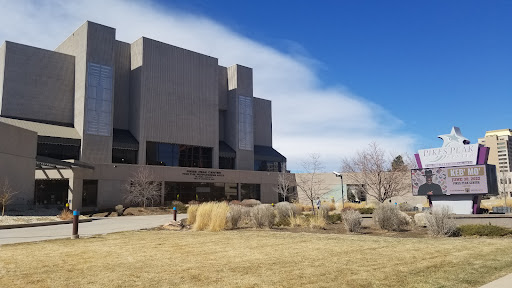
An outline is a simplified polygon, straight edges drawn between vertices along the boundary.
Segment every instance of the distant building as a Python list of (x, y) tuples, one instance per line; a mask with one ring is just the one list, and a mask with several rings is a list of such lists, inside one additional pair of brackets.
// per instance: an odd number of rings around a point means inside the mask
[(219, 65), (216, 58), (143, 37), (130, 44), (116, 40), (116, 29), (87, 21), (53, 51), (5, 41), (0, 47), (0, 180), (5, 177), (17, 192), (17, 204), (60, 205), (70, 202), (73, 209), (94, 209), (114, 206), (123, 203), (127, 184), (140, 167), (146, 167), (161, 185), (161, 204), (176, 200), (183, 201), (239, 200), (253, 198), (269, 203), (279, 201), (275, 190), (278, 172), (286, 170), (286, 158), (272, 147), (272, 128), (271, 101), (253, 96), (253, 69), (239, 65), (224, 67)]
[(501, 129), (499, 130), (486, 131), (485, 137), (478, 139), (478, 143), (490, 148), (488, 162), (488, 164), (496, 165), (496, 171), (498, 174), (498, 178), (500, 172), (512, 172), (512, 141), (512, 129)]

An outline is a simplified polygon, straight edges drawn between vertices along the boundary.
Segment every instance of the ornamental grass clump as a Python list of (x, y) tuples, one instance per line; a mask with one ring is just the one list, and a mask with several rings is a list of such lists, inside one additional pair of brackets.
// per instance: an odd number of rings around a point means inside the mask
[(202, 204), (198, 207), (194, 225), (193, 224), (193, 229), (197, 231), (207, 230), (208, 231), (217, 231), (224, 230), (226, 226), (226, 221), (229, 208), (228, 204), (224, 202), (208, 202)]
[(408, 229), (412, 221), (410, 217), (405, 213), (400, 211), (398, 207), (388, 204), (380, 204), (374, 211), (373, 215), (375, 223), (383, 230), (394, 231), (403, 231)]
[(71, 210), (64, 208), (59, 215), (57, 215), (58, 218), (62, 220), (72, 220), (73, 218), (73, 214)]
[(258, 228), (262, 228), (266, 226), (271, 229), (274, 224), (274, 223), (276, 216), (275, 212), (272, 206), (267, 204), (263, 204), (251, 208), (251, 217), (254, 225)]
[(309, 225), (309, 221), (305, 216), (301, 214), (295, 215), (291, 214), (289, 217), (290, 227), (305, 227)]
[(342, 212), (341, 217), (344, 225), (347, 230), (347, 231), (356, 233), (361, 231), (362, 223), (363, 220), (360, 212), (356, 210), (347, 210)]
[(293, 216), (294, 216), (301, 213), (301, 212), (297, 206), (288, 202), (280, 202), (275, 205), (278, 221), (281, 221), (289, 218), (291, 214)]
[(200, 205), (191, 205), (188, 207), (187, 214), (187, 223), (188, 225), (192, 225), (196, 222), (197, 212)]
[(317, 215), (312, 215), (309, 219), (309, 225), (311, 229), (324, 229), (327, 223), (326, 218), (320, 213), (315, 214)]

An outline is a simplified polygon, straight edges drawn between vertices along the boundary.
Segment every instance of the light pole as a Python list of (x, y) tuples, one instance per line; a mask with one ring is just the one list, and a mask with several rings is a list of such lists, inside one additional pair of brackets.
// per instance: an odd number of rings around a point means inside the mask
[(340, 177), (341, 181), (341, 195), (342, 197), (341, 196), (342, 202), (342, 209), (344, 209), (344, 199), (343, 182), (343, 178), (342, 174), (334, 171), (333, 172), (334, 175), (335, 173), (336, 177)]

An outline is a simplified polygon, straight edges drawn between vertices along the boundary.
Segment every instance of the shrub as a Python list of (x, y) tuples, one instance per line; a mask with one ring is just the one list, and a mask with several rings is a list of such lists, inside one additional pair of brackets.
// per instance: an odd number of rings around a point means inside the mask
[(272, 206), (271, 206), (267, 204), (263, 205), (258, 205), (251, 208), (251, 217), (254, 224), (257, 228), (262, 228), (265, 226), (270, 227), (271, 229), (274, 224), (275, 219), (276, 215), (274, 210)]
[(241, 220), (244, 215), (244, 210), (248, 208), (239, 205), (233, 204), (229, 204), (229, 211), (227, 215), (228, 222), (231, 224), (231, 228), (233, 229), (237, 228)]
[(361, 229), (362, 221), (363, 221), (361, 213), (356, 210), (348, 210), (343, 212), (342, 211), (341, 218), (343, 219), (343, 223), (348, 232), (359, 232)]
[(197, 215), (197, 210), (198, 212), (199, 205), (190, 205), (187, 211), (187, 223), (188, 225), (192, 225), (195, 223)]
[(508, 235), (512, 235), (512, 229), (504, 228), (505, 227), (490, 225), (462, 225), (458, 227), (458, 232), (463, 236), (484, 236), (499, 237)]
[(197, 209), (196, 217), (193, 228), (197, 231), (205, 230), (214, 231), (219, 231), (225, 229), (228, 211), (229, 211), (229, 206), (224, 202), (209, 202), (201, 204)]
[(442, 207), (437, 207), (430, 212), (425, 214), (425, 219), (427, 224), (427, 228), (430, 234), (434, 236), (451, 236), (455, 232), (457, 227), (455, 222), (451, 216), (451, 212), (449, 207), (445, 206), (440, 206)]
[(116, 205), (115, 207), (115, 211), (116, 211), (118, 216), (123, 216), (124, 210), (124, 209), (123, 205)]
[(320, 209), (318, 211), (318, 215), (326, 220), (328, 219), (329, 215), (330, 208), (326, 206), (320, 206)]
[(196, 205), (200, 204), (200, 202), (195, 200), (192, 200), (188, 202), (188, 205)]
[(73, 218), (73, 214), (71, 210), (64, 208), (59, 215), (57, 215), (58, 218), (62, 220), (72, 220)]
[(237, 200), (231, 200), (229, 203), (229, 205), (240, 205), (241, 203), (241, 201)]
[(295, 206), (296, 211), (300, 212), (298, 213), (304, 212), (304, 205), (301, 204), (297, 202), (293, 202), (295, 203), (291, 203)]
[(328, 217), (327, 221), (330, 223), (334, 223), (342, 221), (342, 217), (341, 214), (335, 213), (331, 214), (329, 214)]
[(186, 213), (187, 211), (187, 206), (181, 202), (179, 201), (172, 201), (171, 204), (171, 208), (176, 207), (177, 213)]
[(243, 206), (250, 207), (254, 207), (262, 204), (261, 203), (259, 200), (253, 199), (244, 199), (240, 204)]
[(403, 202), (398, 204), (400, 211), (407, 212), (414, 211), (414, 206), (406, 202)]
[(275, 205), (275, 206), (277, 214), (277, 218), (279, 222), (286, 221), (290, 216), (290, 215), (294, 216), (300, 213), (298, 210), (299, 210), (295, 205), (288, 202), (280, 202)]
[(356, 209), (361, 213), (359, 214), (373, 214), (375, 209), (374, 207), (362, 207), (364, 208), (360, 208)]
[(309, 223), (308, 219), (303, 215), (298, 215), (296, 216), (290, 215), (289, 220), (291, 228), (292, 227), (304, 227), (308, 225)]
[(406, 230), (409, 226), (411, 222), (411, 218), (407, 215), (399, 210), (397, 206), (386, 204), (380, 204), (374, 211), (373, 216), (374, 214), (374, 221), (381, 229), (393, 231), (401, 231)]
[(327, 211), (332, 211), (336, 210), (336, 206), (335, 203), (331, 202), (323, 201), (325, 202), (321, 202), (321, 207), (325, 207), (329, 210)]
[(326, 225), (327, 223), (325, 217), (319, 213), (309, 218), (309, 225), (311, 229), (323, 229)]

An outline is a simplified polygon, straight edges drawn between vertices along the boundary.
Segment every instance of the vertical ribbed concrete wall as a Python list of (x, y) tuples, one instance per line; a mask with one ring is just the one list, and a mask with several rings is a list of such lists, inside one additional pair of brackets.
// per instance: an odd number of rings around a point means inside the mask
[(4, 42), (0, 47), (0, 113), (1, 115), (2, 107), (3, 90), (4, 82), (4, 75), (5, 61), (6, 43)]
[(272, 123), (271, 102), (272, 101), (254, 97), (254, 145), (272, 146)]
[(115, 66), (114, 85), (114, 128), (120, 129), (129, 130), (129, 112), (130, 100), (129, 102), (130, 84), (131, 58), (130, 53), (131, 48), (130, 44), (118, 41), (114, 41)]
[(145, 163), (145, 142), (150, 141), (193, 145), (213, 148), (213, 157), (214, 167), (217, 166), (219, 133), (218, 114), (218, 59), (150, 39), (143, 38), (132, 45), (132, 75), (131, 82), (140, 82), (131, 84), (135, 91), (130, 91), (135, 104), (139, 103), (131, 117), (140, 121), (138, 132), (139, 144), (139, 154), (140, 163)]
[(74, 57), (69, 55), (6, 41), (3, 47), (5, 55), (2, 70), (4, 82), (3, 83), (1, 115), (25, 119), (32, 119), (49, 122), (73, 124), (74, 71)]
[(228, 84), (228, 108), (226, 118), (226, 128), (225, 135), (227, 142), (236, 152), (235, 169), (244, 170), (254, 170), (254, 150), (240, 149), (240, 142), (239, 127), (240, 123), (239, 112), (239, 102), (240, 96), (243, 96), (253, 98), (252, 68), (250, 68), (239, 65), (234, 65), (227, 68)]
[[(110, 136), (97, 135), (85, 133), (86, 121), (86, 113), (87, 77), (87, 71), (89, 63), (110, 67), (112, 70), (112, 75), (115, 75), (114, 55), (115, 29), (88, 21), (79, 28), (55, 50), (75, 56), (75, 110), (74, 121), (75, 127), (82, 137), (81, 160), (93, 163), (111, 163), (112, 159), (112, 130), (110, 132)], [(113, 123), (113, 105), (111, 106), (110, 123)], [(112, 77), (112, 98), (114, 98), (114, 77)], [(113, 99), (112, 103), (115, 103), (115, 99)], [(113, 125), (111, 125), (110, 130), (112, 129)]]

